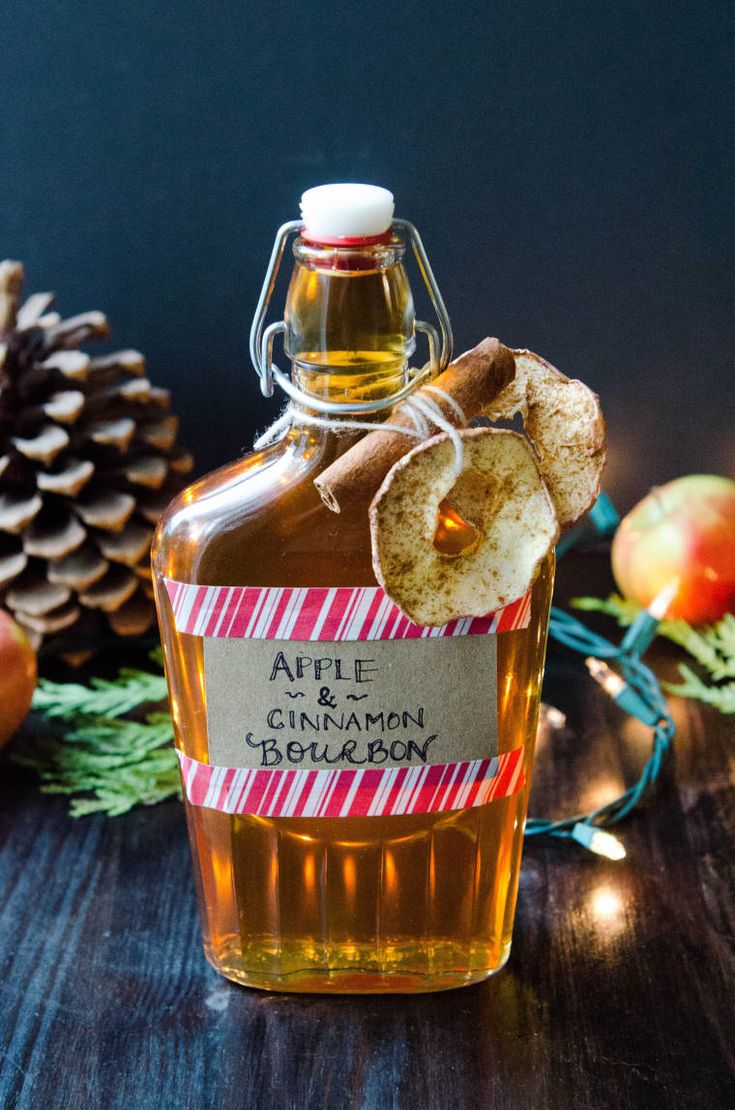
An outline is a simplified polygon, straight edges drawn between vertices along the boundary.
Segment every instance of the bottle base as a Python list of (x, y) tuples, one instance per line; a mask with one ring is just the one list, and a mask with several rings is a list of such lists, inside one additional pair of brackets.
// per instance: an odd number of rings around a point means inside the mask
[(510, 939), (500, 948), (499, 957), (489, 966), (467, 966), (467, 951), (463, 950), (464, 962), (460, 957), (460, 952), (456, 946), (432, 946), (431, 965), (424, 970), (409, 969), (405, 951), (395, 967), (385, 962), (379, 966), (363, 966), (351, 959), (349, 966), (295, 967), (284, 969), (245, 966), (242, 950), (233, 943), (222, 947), (217, 954), (205, 945), (205, 955), (209, 963), (220, 975), (242, 986), (271, 992), (337, 994), (399, 994), (440, 992), (471, 985), (484, 981), (502, 970), (510, 957), (511, 943)]

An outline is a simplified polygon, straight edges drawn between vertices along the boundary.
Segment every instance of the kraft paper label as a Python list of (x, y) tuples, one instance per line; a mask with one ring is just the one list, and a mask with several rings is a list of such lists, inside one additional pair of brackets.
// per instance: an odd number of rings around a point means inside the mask
[(203, 641), (210, 763), (227, 767), (280, 770), (312, 770), (409, 767), (491, 759), (497, 755), (497, 638), (492, 635), (465, 635), (415, 639), (320, 642), (209, 637)]

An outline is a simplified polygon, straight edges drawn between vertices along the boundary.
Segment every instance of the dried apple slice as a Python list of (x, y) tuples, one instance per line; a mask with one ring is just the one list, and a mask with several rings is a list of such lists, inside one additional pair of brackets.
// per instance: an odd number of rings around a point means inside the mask
[[(437, 436), (416, 447), (393, 466), (371, 504), (370, 513), (373, 564), (376, 577), (388, 595), (413, 622), (424, 625), (441, 625), (460, 616), (481, 616), (523, 595), (535, 578), (539, 565), (558, 537), (559, 529), (555, 510), (531, 447), (521, 435), (507, 430), (480, 428), (463, 431), (464, 470), (458, 481), (454, 473), (455, 448), (446, 435)], [(439, 507), (446, 499), (453, 504), (451, 492), (457, 485), (464, 516), (478, 533), (472, 545), (456, 554), (442, 553), (435, 545)]]
[(599, 494), (606, 457), (606, 434), (599, 399), (584, 383), (567, 377), (545, 360), (530, 350), (513, 350), (517, 373), (512, 383), (501, 392), (482, 414), (493, 420), (512, 419), (518, 412), (522, 416), (526, 433), (533, 442), (542, 475), (554, 503), (560, 525), (567, 528), (587, 512)]

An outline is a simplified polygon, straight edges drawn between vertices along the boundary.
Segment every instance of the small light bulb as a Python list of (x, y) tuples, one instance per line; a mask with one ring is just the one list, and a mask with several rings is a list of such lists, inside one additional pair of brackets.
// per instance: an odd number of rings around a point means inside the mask
[(626, 632), (621, 644), (621, 650), (641, 657), (647, 650), (658, 634), (660, 625), (666, 614), (678, 591), (679, 585), (679, 579), (672, 579), (656, 596), (647, 608), (641, 610)]
[(605, 662), (594, 657), (588, 657), (585, 661), (589, 673), (594, 680), (598, 682), (609, 695), (614, 698), (620, 695), (625, 688), (626, 684), (623, 679), (610, 668)]
[(626, 858), (626, 851), (622, 842), (614, 835), (593, 825), (582, 822), (577, 822), (571, 832), (571, 837), (576, 841), (594, 853), (610, 860), (618, 861)]
[(541, 705), (541, 712), (542, 718), (548, 725), (552, 731), (559, 731), (565, 728), (566, 724), (566, 715), (556, 707), (542, 702)]
[(626, 856), (626, 850), (622, 842), (615, 836), (603, 830), (597, 829), (593, 835), (590, 846), (592, 851), (608, 859), (616, 861), (623, 860)]
[(679, 588), (679, 579), (674, 578), (670, 581), (658, 594), (649, 605), (647, 609), (648, 614), (656, 621), (661, 622), (665, 618), (669, 608), (675, 598)]
[(653, 707), (631, 686), (619, 675), (610, 668), (605, 662), (593, 657), (587, 657), (586, 662), (589, 673), (602, 687), (609, 696), (625, 711), (644, 723), (652, 727), (656, 725), (660, 718), (660, 711)]

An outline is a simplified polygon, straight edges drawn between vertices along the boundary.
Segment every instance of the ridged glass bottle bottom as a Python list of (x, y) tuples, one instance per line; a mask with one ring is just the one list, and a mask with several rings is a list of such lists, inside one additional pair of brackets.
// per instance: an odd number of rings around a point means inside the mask
[(285, 819), (227, 815), (203, 807), (187, 806), (195, 858), (206, 956), (222, 975), (242, 984), (272, 990), (344, 993), (401, 993), (449, 989), (485, 979), (505, 964), (510, 946), (521, 851), (525, 792), (472, 809), (442, 813), (349, 819)]
[(243, 948), (240, 936), (222, 939), (216, 950), (210, 945), (205, 945), (205, 955), (212, 967), (226, 978), (245, 986), (264, 990), (309, 993), (361, 994), (366, 993), (418, 993), (447, 990), (480, 982), (501, 970), (507, 962), (511, 947), (510, 937), (501, 947), (468, 949), (444, 940), (426, 944), (393, 945), (382, 948), (380, 964), (376, 962), (374, 949), (349, 945), (341, 946), (332, 951), (330, 965), (323, 966), (323, 950), (304, 942), (289, 946), (260, 943), (249, 950)]

